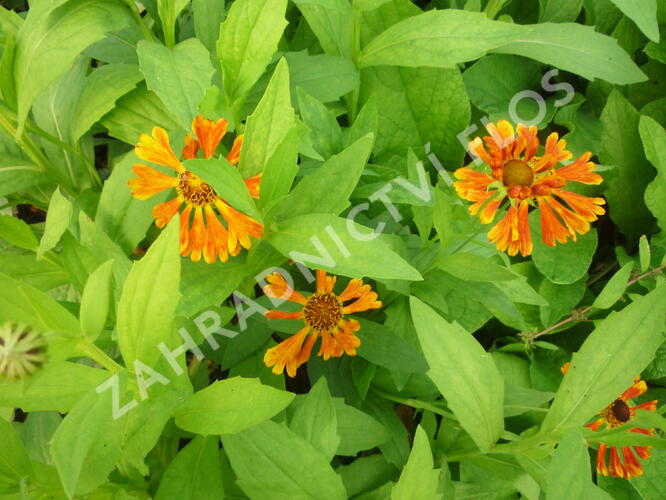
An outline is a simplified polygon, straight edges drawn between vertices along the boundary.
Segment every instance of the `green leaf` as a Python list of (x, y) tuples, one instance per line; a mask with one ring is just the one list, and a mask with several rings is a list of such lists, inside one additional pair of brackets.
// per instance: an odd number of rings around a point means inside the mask
[(4, 380), (0, 380), (0, 406), (21, 408), (26, 412), (57, 411), (61, 413), (69, 412), (73, 406), (89, 392), (102, 383), (110, 376), (109, 372), (77, 363), (61, 361), (48, 363), (27, 382), (11, 382)]
[(593, 415), (616, 399), (627, 387), (631, 386), (635, 376), (646, 367), (663, 341), (663, 305), (666, 301), (666, 286), (661, 286), (648, 294), (638, 298), (631, 304), (619, 312), (613, 312), (594, 329), (574, 356), (569, 370), (565, 376), (551, 407), (542, 425), (542, 432), (562, 430), (571, 427), (580, 427)]
[(577, 18), (583, 6), (583, 0), (540, 0), (541, 5), (539, 22), (552, 22), (556, 23), (569, 22), (574, 22)]
[(375, 419), (364, 412), (352, 406), (345, 404), (343, 398), (333, 398), (334, 405), (337, 419), (337, 432), (340, 437), (340, 442), (336, 452), (337, 455), (350, 456), (356, 456), (360, 451), (369, 450), (385, 443), (391, 439), (391, 435), (386, 427)]
[(107, 318), (112, 297), (112, 276), (114, 260), (108, 261), (93, 272), (88, 279), (82, 297), (80, 311), (80, 320), (82, 332), (92, 341), (96, 339), (103, 329)]
[(615, 84), (627, 84), (646, 80), (645, 76), (614, 40), (598, 33), (591, 27), (574, 24), (559, 24), (517, 25), (488, 19), (485, 14), (456, 10), (434, 10), (400, 21), (379, 35), (364, 48), (359, 61), (361, 67), (382, 65), (421, 66), (451, 68), (458, 64), (476, 59), (491, 51), (523, 55), (580, 75), (588, 79), (601, 78)]
[(653, 175), (653, 170), (646, 160), (639, 133), (639, 112), (615, 89), (610, 95), (601, 115), (601, 120), (603, 124), (602, 149), (599, 155), (602, 163), (616, 167), (617, 174), (608, 176), (605, 193), (608, 201), (611, 218), (631, 242), (638, 239), (651, 220), (651, 215), (643, 200), (646, 188)]
[[(332, 102), (355, 89), (360, 85), (360, 74), (353, 62), (345, 58), (320, 54), (310, 55), (306, 52), (288, 52), (283, 54), (289, 65), (292, 88), (301, 87), (310, 95), (323, 103)], [(296, 96), (292, 92), (292, 97)]]
[[(173, 114), (182, 128), (189, 130), (193, 119), (198, 113), (198, 107), (210, 85), (214, 71), (208, 51), (199, 40), (192, 38), (180, 43), (172, 48), (168, 48), (158, 43), (144, 40), (137, 45), (137, 50), (141, 71), (145, 77), (148, 89), (154, 91), (160, 98), (164, 104)], [(187, 67), (187, 71), (182, 70)]]
[(308, 266), (326, 270), (339, 275), (354, 277), (366, 277), (380, 279), (393, 279), (416, 280), (422, 279), (420, 273), (399, 256), (378, 238), (368, 239), (373, 237), (369, 230), (349, 220), (327, 214), (311, 214), (292, 218), (277, 224), (277, 230), (267, 236), (266, 240), (285, 256)]
[(31, 463), (23, 444), (14, 430), (12, 423), (0, 418), (0, 433), (3, 437), (3, 445), (0, 449), (0, 482), (20, 483), (25, 478), (30, 477), (33, 473)]
[(174, 218), (140, 261), (135, 262), (123, 288), (118, 307), (117, 319), (118, 345), (127, 367), (133, 370), (136, 360), (152, 367), (162, 354), (157, 347), (163, 341), (169, 346), (173, 337), (173, 323), (175, 310), (180, 298), (179, 287), (180, 278), (179, 231), (178, 218)]
[(54, 330), (78, 335), (80, 331), (79, 321), (70, 312), (48, 295), (20, 281), (15, 280), (4, 274), (0, 274), (0, 324), (6, 321), (13, 321), (26, 324), (44, 332)]
[(410, 302), (412, 317), (422, 349), (430, 367), (429, 376), (446, 399), (449, 406), (462, 426), (482, 451), (490, 449), (504, 430), (503, 419), (504, 386), (502, 377), (490, 356), (469, 332), (456, 323), (448, 323), (432, 309), (417, 298), (412, 296)]
[(438, 266), (450, 274), (464, 280), (477, 281), (486, 281), (491, 282), (516, 280), (518, 276), (505, 267), (498, 265), (491, 260), (474, 254), (466, 253), (459, 253), (446, 256), (438, 261)]
[(468, 126), (471, 114), (469, 101), (460, 71), (456, 69), (424, 68), (397, 68), (383, 67), (364, 70), (364, 78), (368, 83), (363, 86), (361, 96), (365, 99), (366, 93), (376, 98), (379, 119), (374, 155), (381, 157), (396, 155), (403, 158), (408, 149), (412, 148), (419, 157), (429, 156), (432, 152), (445, 168), (458, 168), (464, 161), (465, 150), (457, 136)]
[[(357, 141), (337, 155), (333, 156), (323, 164), (313, 173), (303, 178), (299, 183), (277, 208), (278, 217), (293, 217), (310, 214), (316, 212), (337, 215), (349, 206), (349, 199), (360, 178), (372, 150), (375, 138), (371, 135), (367, 135)], [(321, 195), (326, 192), (326, 196)]]
[(191, 171), (200, 177), (214, 188), (218, 195), (226, 201), (234, 208), (252, 217), (257, 220), (261, 221), (261, 217), (238, 169), (230, 164), (223, 158), (218, 159), (201, 159), (187, 160), (182, 163), (186, 169)]
[(219, 381), (194, 394), (178, 411), (175, 416), (176, 424), (184, 430), (204, 435), (217, 434), (234, 434), (273, 417), (289, 405), (294, 398), (294, 394), (263, 385), (256, 379), (236, 377)]
[(395, 478), (396, 469), (380, 454), (375, 454), (356, 458), (350, 465), (341, 465), (335, 469), (341, 476), (349, 498), (365, 498), (361, 494), (365, 492), (369, 492), (382, 485), (388, 488), (387, 494), (382, 498), (389, 498), (391, 482)]
[(133, 197), (127, 183), (135, 175), (132, 171), (132, 166), (139, 161), (133, 153), (133, 151), (123, 156), (115, 163), (110, 177), (105, 181), (99, 201), (95, 218), (96, 225), (107, 234), (109, 238), (119, 245), (126, 254), (130, 254), (145, 237), (148, 229), (153, 223), (152, 208), (165, 199), (163, 194), (159, 194), (148, 200), (139, 200)]
[(293, 432), (302, 437), (323, 454), (327, 460), (331, 461), (336, 453), (340, 440), (337, 430), (338, 425), (335, 408), (327, 386), (326, 379), (322, 376), (311, 389), (309, 393), (303, 397), (303, 402), (295, 411), (290, 421), (289, 425)]
[(35, 251), (38, 246), (38, 241), (28, 224), (27, 224), (22, 220), (9, 215), (0, 214), (0, 238), (1, 238), (12, 245), (23, 249)]
[(26, 190), (32, 187), (49, 182), (51, 179), (44, 169), (35, 165), (33, 161), (26, 159), (0, 154), (0, 196), (3, 197), (17, 192)]
[(313, 97), (309, 95), (301, 88), (297, 89), (298, 105), (301, 117), (304, 123), (311, 130), (309, 137), (315, 150), (324, 158), (329, 158), (334, 154), (340, 152), (343, 146), (344, 138), (340, 127), (333, 112)]
[(121, 3), (111, 0), (73, 0), (59, 6), (57, 2), (39, 9), (35, 8), (30, 9), (27, 18), (19, 30), (14, 61), (14, 75), (18, 101), (18, 121), (20, 130), (36, 97), (41, 93), (54, 81), (70, 69), (75, 59), (87, 47), (104, 37), (106, 32), (118, 30), (126, 24), (129, 19), (126, 9)]
[(0, 254), (0, 269), (3, 269), (8, 276), (22, 281), (33, 287), (46, 292), (69, 282), (69, 277), (65, 270), (61, 267), (45, 260), (37, 261), (35, 255)]
[(319, 41), (324, 52), (332, 56), (339, 56), (352, 60), (354, 51), (353, 46), (354, 35), (353, 31), (354, 25), (354, 15), (350, 3), (345, 0), (294, 0), (296, 4)]
[(220, 29), (220, 37), (217, 43), (217, 52), (222, 70), (225, 91), (231, 102), (244, 97), (266, 69), (277, 49), (278, 43), (286, 26), (285, 13), (287, 4), (287, 0), (238, 0), (232, 4), (226, 19)]
[(589, 457), (586, 443), (578, 429), (572, 429), (558, 444), (549, 467), (547, 478), (546, 500), (558, 500), (564, 498), (581, 498), (610, 499), (610, 497), (602, 491), (592, 482)]
[(660, 227), (666, 231), (666, 132), (662, 126), (650, 117), (644, 116), (640, 116), (639, 129), (640, 135), (647, 158), (654, 166), (657, 170), (657, 175), (654, 180), (647, 185), (644, 195), (645, 203), (654, 216), (656, 217)]
[(572, 23), (544, 23), (529, 26), (529, 31), (519, 36), (512, 42), (495, 49), (494, 52), (514, 54), (534, 59), (551, 66), (577, 74), (589, 80), (600, 79), (619, 85), (641, 82), (648, 78), (644, 74), (614, 39), (596, 32), (593, 27)]
[(533, 261), (538, 270), (552, 282), (558, 284), (570, 284), (576, 282), (585, 275), (589, 267), (597, 247), (597, 234), (596, 229), (591, 229), (588, 233), (577, 237), (577, 241), (571, 241), (551, 247), (542, 242), (540, 225), (533, 224), (532, 229), (533, 250), (532, 257)]
[(631, 19), (648, 38), (655, 42), (659, 42), (660, 38), (659, 27), (657, 15), (657, 0), (611, 0), (627, 17)]
[(117, 101), (115, 108), (109, 113), (103, 117), (100, 123), (108, 129), (111, 136), (133, 146), (137, 143), (138, 138), (141, 133), (149, 133), (155, 125), (170, 131), (182, 130), (175, 118), (165, 107), (163, 103), (155, 93), (148, 91), (142, 83), (138, 88), (130, 92)]
[(72, 138), (74, 143), (93, 126), (96, 122), (113, 109), (116, 101), (131, 90), (142, 80), (143, 76), (135, 64), (109, 64), (96, 69), (86, 80), (86, 85), (79, 99), (76, 109), (76, 115), (72, 129)]
[(226, 16), (226, 10), (224, 4), (216, 0), (193, 0), (192, 7), (195, 30), (197, 37), (213, 55), (216, 49), (216, 41), (218, 40), (220, 32), (220, 25), (224, 20)]
[(110, 390), (99, 393), (93, 390), (76, 404), (68, 414), (56, 431), (51, 441), (51, 453), (65, 492), (70, 499), (76, 494), (86, 494), (106, 481), (107, 477), (122, 454), (119, 438), (123, 419), (114, 420), (113, 413), (112, 395)]
[(285, 60), (281, 60), (278, 65), (261, 100), (253, 114), (247, 118), (247, 125), (239, 167), (241, 173), (245, 178), (256, 175), (264, 171), (282, 144), (288, 137), (295, 124), (295, 119), (290, 97), (289, 84), (289, 69)]
[(196, 436), (187, 446), (180, 451), (165, 470), (154, 500), (166, 500), (176, 498), (183, 500), (215, 500), (224, 498), (224, 490), (218, 445), (219, 441), (217, 437), (210, 436), (208, 437)]
[(38, 247), (36, 251), (38, 259), (41, 259), (45, 253), (53, 249), (57, 244), (69, 225), (73, 214), (73, 208), (72, 204), (67, 198), (62, 195), (59, 188), (56, 188), (51, 197), (46, 219), (45, 230)]
[(611, 307), (621, 298), (625, 291), (634, 266), (634, 262), (630, 261), (620, 268), (606, 284), (595, 300), (591, 307), (602, 309), (606, 309)]
[(183, 9), (189, 4), (189, 0), (157, 0), (157, 8), (159, 16), (162, 22), (162, 27), (166, 44), (170, 47), (175, 44), (175, 29), (178, 16)]
[[(333, 470), (322, 454), (306, 441), (284, 426), (272, 421), (267, 421), (234, 435), (223, 436), (222, 441), (241, 488), (249, 497), (259, 500), (275, 499), (278, 492), (283, 498), (298, 499), (342, 500), (347, 498), (341, 479)], [(259, 469), (262, 474), (256, 474)]]
[(414, 67), (420, 66), (453, 68), (456, 64), (473, 60), (482, 56), (488, 51), (508, 43), (524, 34), (528, 30), (520, 26), (509, 23), (502, 23), (490, 20), (485, 14), (458, 10), (434, 10), (417, 15), (398, 22), (377, 36), (364, 48), (359, 61), (361, 67), (384, 65), (396, 65)]
[(439, 476), (439, 470), (433, 470), (434, 464), (427, 435), (421, 426), (418, 426), (415, 433), (414, 442), (408, 461), (403, 470), (397, 483), (392, 487), (391, 496), (391, 500), (405, 500), (417, 498), (437, 499), (442, 497), (438, 494)]
[(361, 318), (356, 318), (362, 328), (356, 333), (361, 341), (361, 345), (358, 349), (358, 355), (374, 364), (392, 370), (408, 373), (426, 373), (428, 366), (420, 350), (385, 325)]

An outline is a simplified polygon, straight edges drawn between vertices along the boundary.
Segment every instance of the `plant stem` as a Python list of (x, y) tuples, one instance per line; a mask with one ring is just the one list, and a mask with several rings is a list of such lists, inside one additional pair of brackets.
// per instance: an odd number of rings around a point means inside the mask
[(133, 0), (124, 0), (124, 2), (129, 8), (132, 15), (139, 26), (143, 34), (145, 39), (151, 41), (156, 41), (153, 33), (146, 25), (140, 13), (136, 4)]
[(395, 396), (373, 387), (372, 390), (378, 395), (386, 399), (415, 408), (430, 411), (443, 417), (453, 421), (458, 421), (456, 417), (453, 414), (446, 411), (431, 403), (422, 401), (417, 399), (406, 398), (402, 398)]
[(80, 342), (76, 345), (82, 353), (112, 373), (117, 373), (124, 368), (112, 359), (103, 351), (91, 341), (86, 338), (82, 338)]
[[(551, 332), (571, 322), (579, 320), (588, 312), (592, 309), (592, 306), (587, 306), (573, 312), (570, 316), (540, 332), (536, 333), (532, 338), (535, 339)], [(666, 267), (666, 266), (661, 266), (651, 270), (628, 281), (627, 288), (645, 278), (661, 273)]]
[(504, 0), (489, 0), (489, 1), (485, 9), (486, 14), (490, 19), (494, 19), (503, 6)]

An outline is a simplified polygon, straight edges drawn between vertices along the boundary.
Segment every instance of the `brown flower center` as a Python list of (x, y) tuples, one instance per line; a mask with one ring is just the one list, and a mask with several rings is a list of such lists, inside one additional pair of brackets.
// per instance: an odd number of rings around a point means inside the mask
[(603, 410), (600, 414), (608, 423), (612, 427), (616, 427), (625, 423), (631, 419), (631, 412), (629, 407), (626, 402), (621, 399), (617, 399)]
[(337, 296), (331, 293), (325, 292), (316, 292), (307, 299), (304, 309), (304, 319), (306, 324), (319, 331), (331, 331), (339, 324), (343, 317), (342, 310), (343, 306)]
[(516, 186), (523, 186), (530, 187), (534, 179), (534, 174), (532, 168), (525, 162), (521, 160), (517, 160), (513, 159), (506, 163), (503, 168), (502, 180), (505, 187), (510, 188)]
[(210, 204), (214, 201), (217, 196), (217, 194), (212, 187), (190, 171), (184, 171), (178, 175), (178, 181), (177, 191), (185, 200), (188, 204), (196, 206), (202, 206)]

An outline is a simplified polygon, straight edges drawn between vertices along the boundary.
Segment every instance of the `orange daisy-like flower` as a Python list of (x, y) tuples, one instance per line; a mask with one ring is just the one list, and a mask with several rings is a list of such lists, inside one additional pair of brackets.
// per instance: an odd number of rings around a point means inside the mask
[[(614, 401), (599, 413), (600, 418), (585, 426), (595, 431), (599, 430), (604, 424), (606, 428), (617, 427), (624, 424), (634, 418), (636, 410), (640, 409), (652, 411), (656, 411), (657, 400), (650, 401), (634, 406), (630, 406), (631, 400), (647, 392), (647, 384), (638, 376), (631, 387), (626, 390)], [(643, 467), (634, 454), (634, 452), (642, 459), (650, 458), (650, 446), (621, 446), (622, 460), (620, 457), (620, 453), (616, 447), (610, 446), (610, 461), (607, 466), (606, 460), (607, 444), (599, 443), (596, 460), (596, 469), (598, 473), (606, 476), (610, 475), (614, 477), (629, 479), (643, 474)], [(654, 429), (633, 428), (627, 432), (638, 433), (655, 436)], [(566, 374), (571, 363), (565, 363), (560, 370)]]
[[(189, 256), (195, 263), (203, 257), (207, 263), (214, 263), (218, 258), (223, 262), (227, 261), (229, 255), (238, 255), (242, 248), (249, 249), (251, 245), (250, 237), (261, 238), (264, 227), (254, 219), (239, 212), (218, 196), (214, 189), (197, 176), (185, 168), (170, 146), (168, 134), (162, 127), (154, 127), (152, 135), (142, 134), (134, 151), (140, 159), (172, 168), (177, 172), (175, 177), (161, 172), (144, 164), (135, 164), (132, 171), (139, 177), (131, 179), (128, 183), (135, 198), (145, 200), (169, 188), (175, 188), (177, 196), (171, 200), (158, 205), (152, 210), (157, 227), (163, 228), (179, 211), (184, 203), (185, 208), (180, 215), (180, 251), (183, 256)], [(224, 118), (217, 121), (208, 120), (199, 115), (193, 120), (192, 129), (195, 137), (186, 134), (182, 156), (184, 160), (195, 159), (200, 148), (205, 159), (212, 158), (229, 124)], [(238, 135), (226, 159), (234, 166), (239, 162), (243, 136)], [(249, 192), (254, 198), (258, 198), (260, 175), (244, 180)], [(220, 222), (219, 215), (226, 223), (226, 227)]]
[(473, 202), (469, 209), (472, 215), (479, 215), (481, 222), (485, 224), (492, 222), (501, 204), (508, 199), (508, 209), (505, 216), (488, 233), (489, 240), (494, 243), (499, 251), (508, 250), (509, 255), (530, 255), (533, 247), (529, 226), (528, 213), (530, 206), (539, 207), (543, 242), (550, 246), (560, 243), (566, 243), (569, 238), (576, 240), (578, 234), (586, 234), (590, 229), (590, 223), (606, 211), (599, 205), (605, 204), (605, 199), (588, 197), (562, 189), (569, 182), (597, 185), (602, 182), (602, 177), (594, 172), (595, 164), (589, 161), (591, 153), (587, 152), (568, 165), (561, 166), (561, 162), (571, 159), (572, 153), (566, 149), (566, 142), (555, 133), (548, 135), (542, 156), (536, 156), (540, 146), (536, 126), (527, 127), (522, 124), (517, 125), (517, 135), (508, 121), (499, 121), (496, 125), (489, 123), (487, 128), (490, 135), (483, 138), (477, 137), (469, 143), (469, 150), (483, 160), (490, 168), (490, 173), (479, 172), (468, 167), (459, 168), (454, 174), (457, 179), (454, 186), (459, 196)]
[[(268, 319), (278, 319), (303, 320), (306, 326), (298, 332), (266, 352), (264, 359), (266, 366), (273, 367), (273, 373), (280, 374), (286, 369), (289, 376), (294, 377), (299, 367), (308, 360), (317, 338), (321, 337), (321, 345), (318, 353), (325, 361), (332, 357), (340, 357), (345, 353), (353, 357), (362, 341), (354, 334), (360, 329), (359, 322), (353, 319), (346, 320), (345, 315), (382, 307), (377, 295), (369, 285), (358, 279), (352, 279), (341, 294), (337, 295), (332, 291), (337, 280), (335, 276), (328, 276), (325, 271), (317, 270), (317, 279), (316, 292), (307, 298), (291, 288), (278, 272), (267, 276), (268, 285), (264, 287), (264, 293), (271, 298), (293, 301), (304, 306), (300, 311), (291, 313), (270, 310), (265, 313)], [(347, 301), (353, 301), (345, 306)]]

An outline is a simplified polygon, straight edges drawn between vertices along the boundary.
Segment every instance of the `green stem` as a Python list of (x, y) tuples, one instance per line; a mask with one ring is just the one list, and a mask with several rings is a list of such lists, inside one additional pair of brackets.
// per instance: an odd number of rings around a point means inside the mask
[(102, 350), (87, 338), (83, 338), (77, 345), (81, 353), (88, 357), (112, 373), (117, 373), (123, 369), (123, 367), (117, 363)]
[(28, 120), (27, 125), (28, 130), (43, 138), (48, 141), (64, 150), (76, 155), (81, 158), (94, 184), (101, 188), (103, 184), (95, 167), (93, 162), (79, 150), (55, 137), (42, 129)]
[(503, 6), (504, 0), (489, 0), (489, 1), (485, 9), (486, 14), (489, 19), (494, 19)]
[(155, 41), (155, 37), (153, 33), (146, 25), (143, 18), (140, 13), (136, 4), (133, 0), (124, 0), (124, 2), (129, 8), (132, 15), (139, 26), (143, 34), (145, 39), (151, 41)]
[(68, 194), (74, 195), (75, 190), (73, 184), (55, 167), (31, 138), (24, 133), (19, 133), (12, 121), (7, 115), (7, 110), (4, 106), (0, 106), (0, 125), (13, 137), (15, 141), (24, 151), (36, 165), (51, 173), (55, 179)]
[[(358, 63), (361, 53), (361, 11), (355, 5), (353, 8), (353, 38), (352, 42), (353, 46), (353, 61), (358, 69)], [(360, 92), (360, 85), (350, 92), (346, 97), (348, 108), (348, 112), (349, 126), (353, 123), (357, 117)]]
[(385, 399), (406, 405), (415, 408), (430, 411), (443, 417), (453, 421), (458, 421), (456, 417), (453, 414), (446, 411), (431, 403), (422, 401), (417, 399), (406, 398), (402, 398), (395, 396), (373, 387), (372, 390), (378, 395)]

